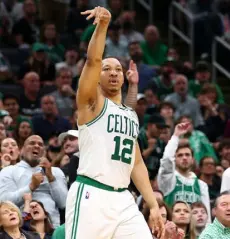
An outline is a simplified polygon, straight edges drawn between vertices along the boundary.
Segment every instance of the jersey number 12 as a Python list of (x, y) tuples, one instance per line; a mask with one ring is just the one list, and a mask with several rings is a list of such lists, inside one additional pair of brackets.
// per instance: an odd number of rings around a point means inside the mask
[(122, 143), (121, 141), (121, 137), (119, 136), (115, 136), (114, 139), (115, 144), (115, 148), (114, 152), (111, 157), (112, 160), (122, 161), (124, 163), (131, 164), (132, 158), (133, 146), (134, 144), (132, 140), (128, 139), (127, 138), (122, 140)]

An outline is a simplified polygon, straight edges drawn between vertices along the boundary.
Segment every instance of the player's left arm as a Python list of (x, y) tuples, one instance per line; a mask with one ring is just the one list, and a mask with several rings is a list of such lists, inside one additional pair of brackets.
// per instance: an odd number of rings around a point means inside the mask
[(148, 172), (143, 160), (138, 143), (136, 143), (136, 151), (134, 167), (131, 174), (131, 177), (136, 187), (142, 195), (147, 204), (150, 209), (150, 215), (151, 227), (153, 231), (157, 231), (158, 235), (158, 238), (163, 238), (164, 234), (164, 225), (159, 211), (159, 207), (153, 192), (153, 190), (150, 183)]
[(129, 84), (128, 87), (128, 92), (125, 101), (125, 105), (126, 105), (135, 110), (137, 102), (138, 87), (139, 77), (136, 64), (131, 60), (129, 65), (129, 69), (126, 74), (127, 79)]

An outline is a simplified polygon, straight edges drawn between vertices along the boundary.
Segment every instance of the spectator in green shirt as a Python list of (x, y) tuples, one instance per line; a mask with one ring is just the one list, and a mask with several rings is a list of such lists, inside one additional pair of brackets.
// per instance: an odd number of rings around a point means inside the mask
[(197, 163), (198, 164), (199, 164), (201, 159), (206, 156), (210, 156), (211, 157), (217, 162), (218, 160), (213, 147), (209, 140), (208, 139), (205, 134), (198, 130), (195, 130), (193, 124), (192, 119), (188, 116), (184, 116), (186, 115), (182, 116), (178, 119), (178, 123), (190, 123), (190, 126), (188, 132), (184, 137), (180, 139), (180, 143), (185, 144), (189, 144), (192, 149), (194, 153), (194, 158)]
[(144, 36), (146, 40), (142, 42), (141, 45), (143, 52), (143, 59), (144, 63), (155, 66), (161, 66), (166, 60), (168, 47), (161, 42), (159, 32), (156, 26), (152, 25), (150, 25), (145, 28)]
[(214, 211), (216, 216), (214, 222), (206, 227), (200, 236), (199, 239), (229, 239), (230, 237), (230, 191), (226, 191), (222, 193), (221, 194), (216, 200)]
[(157, 94), (159, 99), (162, 100), (168, 95), (174, 92), (173, 84), (173, 80), (175, 76), (176, 70), (175, 66), (175, 62), (170, 60), (171, 59), (167, 59), (167, 61), (163, 63), (163, 64), (161, 67), (161, 74), (153, 79), (154, 82), (157, 88)]
[(56, 30), (56, 26), (52, 23), (46, 23), (42, 28), (41, 32), (40, 41), (47, 46), (47, 52), (51, 61), (55, 63), (62, 61), (64, 58), (65, 49), (63, 45), (59, 43), (58, 35)]
[[(197, 97), (199, 94), (202, 88), (205, 83), (209, 83), (211, 80), (211, 75), (210, 68), (207, 62), (203, 61), (199, 61), (201, 62), (197, 62), (195, 72), (195, 80), (189, 82), (189, 92), (193, 97)], [(220, 88), (217, 84), (214, 84), (216, 88), (217, 94), (217, 103), (224, 103), (224, 97), (222, 92)]]
[(52, 236), (52, 239), (65, 239), (65, 224), (62, 225), (56, 228)]

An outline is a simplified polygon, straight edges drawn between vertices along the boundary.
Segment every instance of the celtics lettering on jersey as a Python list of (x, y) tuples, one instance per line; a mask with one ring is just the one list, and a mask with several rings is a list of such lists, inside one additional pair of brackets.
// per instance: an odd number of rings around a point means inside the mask
[[(107, 132), (111, 134), (118, 133), (114, 138), (114, 152), (111, 156), (112, 161), (113, 160), (121, 161), (124, 163), (131, 164), (132, 158), (133, 149), (135, 141), (138, 135), (139, 127), (138, 123), (124, 115), (116, 114), (110, 114), (108, 115)], [(130, 110), (127, 108), (123, 108), (123, 110)], [(123, 135), (127, 137), (125, 138), (120, 136)]]
[(78, 174), (87, 176), (107, 185), (120, 188), (128, 187), (130, 183), (130, 177), (135, 161), (136, 143), (139, 131), (139, 124), (137, 115), (131, 108), (124, 106), (118, 105), (106, 98), (101, 113), (93, 120), (85, 125), (79, 126), (79, 146), (81, 154), (78, 170)]
[(192, 185), (187, 185), (182, 183), (177, 176), (176, 179), (176, 183), (175, 187), (172, 192), (170, 192), (166, 197), (165, 195), (164, 201), (170, 206), (172, 206), (175, 202), (179, 201), (183, 201), (188, 203), (189, 204), (193, 204), (191, 203), (197, 202), (201, 200), (201, 195), (199, 183), (197, 178), (194, 179), (194, 184)]

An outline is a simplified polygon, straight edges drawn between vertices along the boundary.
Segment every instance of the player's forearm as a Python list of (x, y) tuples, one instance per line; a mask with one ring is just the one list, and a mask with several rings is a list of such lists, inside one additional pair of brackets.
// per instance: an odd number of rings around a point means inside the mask
[(148, 205), (148, 206), (150, 209), (158, 207), (158, 205), (155, 197), (153, 193), (153, 190), (150, 183), (147, 169), (143, 161), (141, 161), (136, 164), (135, 165), (132, 172), (131, 177), (136, 187), (139, 191)]
[(138, 85), (139, 84), (129, 84), (128, 91), (125, 102), (125, 104), (133, 109), (135, 109), (137, 101)]
[(92, 37), (89, 43), (87, 54), (87, 61), (90, 62), (101, 61), (103, 56), (105, 45), (106, 37), (108, 26), (107, 24), (104, 24), (100, 22), (97, 25)]

